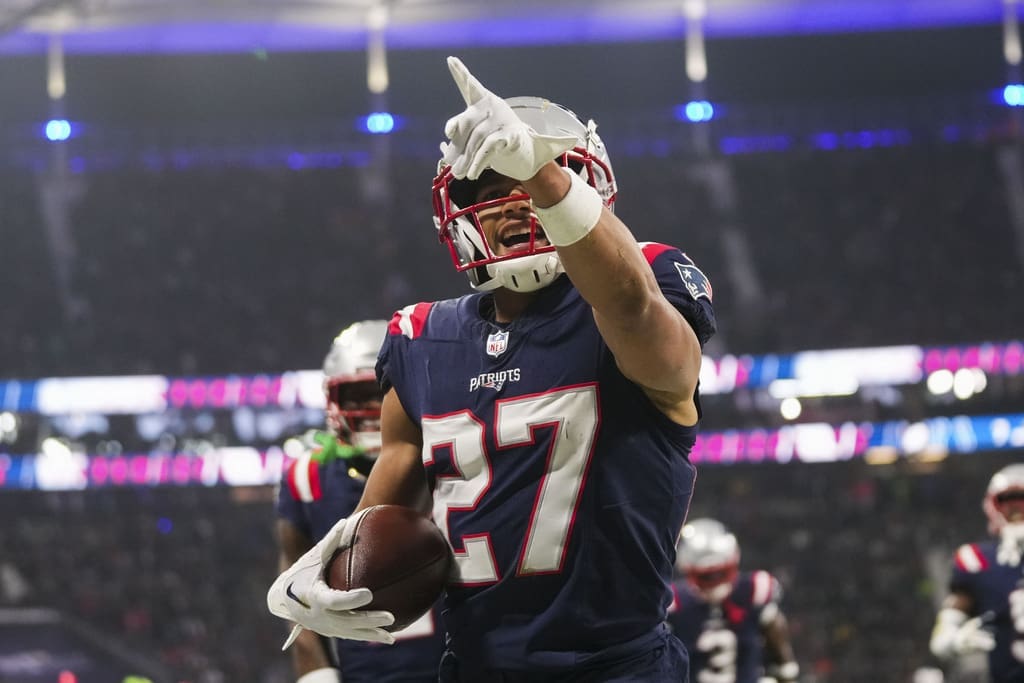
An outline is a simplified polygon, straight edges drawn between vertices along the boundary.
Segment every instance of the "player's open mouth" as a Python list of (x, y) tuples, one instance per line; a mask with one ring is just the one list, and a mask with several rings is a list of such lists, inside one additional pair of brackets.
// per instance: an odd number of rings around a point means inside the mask
[[(521, 226), (513, 226), (505, 230), (499, 238), (499, 243), (505, 252), (512, 253), (524, 251), (528, 250), (530, 245), (532, 228), (528, 225)], [(542, 230), (538, 227), (536, 231), (535, 246), (546, 246), (547, 242), (546, 238)]]

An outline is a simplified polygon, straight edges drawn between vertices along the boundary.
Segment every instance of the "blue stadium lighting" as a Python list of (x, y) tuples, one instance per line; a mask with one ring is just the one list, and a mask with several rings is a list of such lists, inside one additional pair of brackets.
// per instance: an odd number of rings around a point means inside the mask
[(394, 116), (387, 112), (375, 112), (368, 115), (363, 122), (364, 129), (371, 134), (387, 134), (391, 132), (395, 129), (396, 122)]
[(1006, 105), (1015, 107), (1024, 106), (1024, 85), (1020, 84), (1008, 84), (1003, 90), (1003, 99)]
[(64, 141), (70, 138), (72, 133), (71, 123), (63, 119), (55, 119), (47, 122), (44, 129), (45, 137), (52, 142)]
[(813, 135), (813, 143), (815, 147), (825, 150), (835, 150), (839, 145), (839, 137), (836, 133), (828, 132), (823, 132)]
[(714, 107), (710, 102), (703, 100), (698, 101), (691, 101), (676, 108), (676, 117), (680, 120), (685, 120), (694, 123), (710, 121), (714, 116)]

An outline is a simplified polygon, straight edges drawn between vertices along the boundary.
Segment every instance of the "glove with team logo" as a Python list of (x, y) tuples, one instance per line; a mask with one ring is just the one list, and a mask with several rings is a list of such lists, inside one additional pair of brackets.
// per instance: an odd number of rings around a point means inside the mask
[(995, 637), (986, 627), (987, 620), (983, 615), (968, 619), (966, 614), (957, 609), (946, 607), (939, 612), (930, 642), (930, 649), (935, 656), (944, 659), (977, 652), (988, 652), (995, 648)]
[(336, 551), (351, 546), (353, 534), (364, 511), (336, 523), (323, 539), (301, 557), (289, 568), (279, 575), (267, 593), (267, 607), (272, 614), (297, 623), (282, 648), (287, 650), (304, 627), (324, 636), (392, 644), (395, 638), (381, 627), (394, 624), (394, 615), (386, 611), (360, 609), (372, 601), (372, 592), (365, 588), (343, 591), (330, 588), (324, 580), (324, 568)]
[(454, 177), (475, 180), (489, 167), (498, 173), (517, 180), (529, 180), (546, 164), (576, 145), (576, 136), (556, 136), (542, 135), (518, 118), (507, 102), (484, 87), (457, 57), (448, 57), (448, 66), (467, 106), (463, 112), (448, 120), (445, 127), (445, 134), (451, 141), (441, 145), (444, 163), (450, 165)]

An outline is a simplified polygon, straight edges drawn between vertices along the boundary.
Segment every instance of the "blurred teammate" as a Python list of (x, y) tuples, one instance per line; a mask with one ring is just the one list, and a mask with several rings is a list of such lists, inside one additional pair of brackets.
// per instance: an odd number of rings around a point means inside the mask
[(740, 550), (736, 537), (717, 521), (705, 518), (691, 521), (683, 529), (679, 542), (676, 566), (682, 577), (674, 583), (674, 600), (669, 609), (668, 621), (676, 635), (682, 640), (691, 656), (691, 680), (695, 683), (789, 683), (797, 680), (799, 669), (790, 644), (786, 620), (779, 606), (781, 591), (777, 580), (765, 571), (739, 572)]
[[(374, 374), (374, 364), (387, 327), (386, 321), (372, 320), (352, 324), (336, 338), (324, 362), (324, 386), (327, 402), (327, 431), (316, 432), (308, 449), (285, 470), (278, 498), (278, 531), (282, 571), (309, 550), (337, 521), (351, 513), (362, 495), (365, 481), (380, 450), (380, 390)], [(378, 645), (353, 641), (334, 641), (338, 648), (332, 657), (327, 640), (311, 631), (301, 632), (292, 651), (292, 660), (299, 683), (418, 683), (436, 682), (438, 665), (443, 651), (443, 636), (436, 609), (397, 634), (397, 647), (384, 650)]]
[(1024, 683), (1024, 567), (1020, 562), (1024, 545), (1024, 464), (1014, 464), (1001, 469), (991, 478), (982, 504), (988, 519), (990, 531), (996, 538), (961, 546), (955, 554), (949, 593), (938, 613), (929, 648), (938, 658), (949, 661), (969, 653), (988, 652), (989, 675), (993, 683)]
[[(710, 285), (700, 270), (678, 248), (639, 243), (610, 210), (617, 191), (609, 159), (593, 122), (584, 124), (572, 112), (539, 97), (501, 99), (483, 87), (455, 57), (448, 65), (467, 107), (447, 123), (439, 174), (434, 181), (434, 211), (440, 237), (477, 292), (458, 299), (411, 306), (395, 314), (376, 367), (385, 393), (382, 416), (383, 448), (359, 507), (394, 502), (429, 510), (455, 550), (457, 571), (446, 593), (445, 623), (450, 638), (441, 669), (442, 682), (685, 681), (688, 665), (684, 649), (665, 624), (677, 534), (683, 523), (695, 478), (689, 457), (699, 418), (697, 387), (702, 345), (715, 331)], [(271, 611), (326, 634), (387, 641), (390, 613), (359, 610), (370, 599), (368, 590), (332, 591), (311, 562), (349, 544), (357, 514), (334, 528), (325, 544), (278, 577), (267, 598)], [(286, 595), (287, 587), (310, 602), (308, 609)]]

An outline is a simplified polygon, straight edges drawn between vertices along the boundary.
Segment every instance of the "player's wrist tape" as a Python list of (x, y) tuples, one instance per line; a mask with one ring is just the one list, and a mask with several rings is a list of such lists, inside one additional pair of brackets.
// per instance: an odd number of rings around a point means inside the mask
[(556, 247), (568, 246), (582, 239), (595, 227), (601, 215), (603, 203), (596, 190), (574, 172), (565, 170), (572, 181), (568, 193), (556, 204), (547, 208), (534, 207), (534, 211), (549, 242)]
[(326, 667), (308, 672), (297, 679), (296, 683), (342, 683), (341, 675), (339, 670), (334, 668)]

